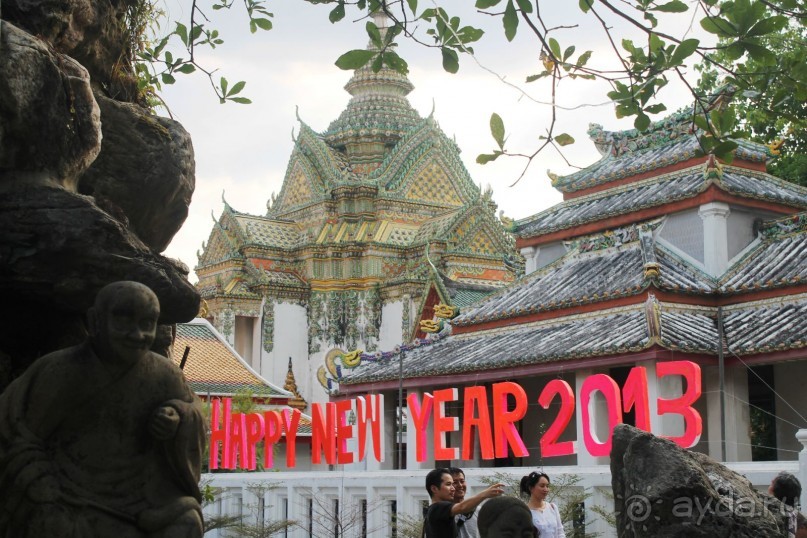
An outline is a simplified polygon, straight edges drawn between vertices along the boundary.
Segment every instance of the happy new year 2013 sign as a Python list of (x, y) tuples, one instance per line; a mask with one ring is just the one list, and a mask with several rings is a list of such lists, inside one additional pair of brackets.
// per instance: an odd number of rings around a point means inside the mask
[[(477, 443), (481, 459), (530, 456), (518, 425), (528, 412), (529, 399), (523, 387), (517, 383), (508, 381), (485, 386), (464, 387), (461, 400), (458, 388), (439, 389), (422, 395), (408, 394), (407, 404), (414, 435), (416, 461), (426, 461), (427, 447), (431, 442), (434, 460), (472, 460)], [(611, 449), (611, 433), (614, 427), (623, 421), (623, 414), (633, 411), (637, 428), (652, 432), (648, 376), (646, 367), (633, 367), (621, 389), (614, 379), (605, 374), (596, 374), (583, 379), (577, 399), (569, 383), (561, 379), (555, 379), (546, 384), (538, 396), (538, 404), (546, 410), (557, 397), (560, 402), (559, 412), (544, 433), (536, 432), (543, 458), (577, 454), (579, 441), (558, 441), (575, 415), (576, 407), (582, 424), (583, 446), (591, 456), (607, 456)], [(301, 414), (299, 410), (274, 410), (257, 413), (233, 413), (231, 399), (211, 400), (210, 469), (256, 469), (261, 445), (264, 469), (274, 467), (273, 446), (284, 442), (286, 467), (295, 468)], [(364, 460), (369, 454), (380, 463), (384, 458), (384, 395), (375, 394), (362, 397), (312, 405), (311, 428), (311, 463), (348, 464)], [(656, 377), (681, 376), (686, 382), (682, 394), (674, 398), (657, 398), (655, 402), (656, 415), (676, 414), (683, 418), (684, 434), (670, 438), (684, 448), (695, 446), (702, 432), (702, 418), (693, 405), (701, 395), (701, 369), (691, 361), (671, 361), (656, 364)], [(601, 393), (607, 412), (608, 438), (600, 441), (593, 431), (589, 405), (595, 393)], [(446, 404), (461, 401), (461, 416), (447, 416)], [(461, 447), (448, 447), (448, 436), (453, 432), (461, 432)]]

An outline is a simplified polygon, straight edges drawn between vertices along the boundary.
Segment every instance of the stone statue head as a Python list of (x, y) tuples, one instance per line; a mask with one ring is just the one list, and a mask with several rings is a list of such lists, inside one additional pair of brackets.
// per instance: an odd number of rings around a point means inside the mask
[(478, 518), (478, 527), (481, 538), (534, 538), (538, 536), (537, 531), (533, 524), (532, 515), (527, 505), (521, 500), (515, 497), (503, 495), (499, 497), (492, 498), (484, 502), (481, 506)]
[(147, 355), (155, 338), (160, 311), (159, 302), (155, 294), (145, 285), (130, 281), (121, 281), (109, 284), (100, 290), (93, 306), (88, 313), (90, 340), (100, 360), (114, 366), (130, 366)]

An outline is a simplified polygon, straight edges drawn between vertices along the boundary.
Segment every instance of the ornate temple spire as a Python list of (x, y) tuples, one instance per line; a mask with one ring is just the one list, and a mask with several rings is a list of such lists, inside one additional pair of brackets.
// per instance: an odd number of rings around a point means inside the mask
[[(360, 162), (380, 162), (383, 158), (387, 147), (394, 144), (408, 131), (422, 121), (418, 113), (414, 110), (406, 97), (415, 88), (406, 76), (384, 65), (377, 72), (373, 72), (372, 62), (356, 70), (344, 88), (352, 96), (346, 108), (323, 134), (326, 142), (333, 147), (344, 147), (351, 161)], [(390, 20), (382, 9), (371, 14), (374, 24), (380, 29), (382, 37), (391, 25)], [(367, 47), (368, 50), (378, 50), (371, 40)]]
[(294, 397), (289, 400), (288, 405), (293, 408), (303, 411), (307, 407), (307, 403), (298, 392), (296, 381), (293, 371), (292, 364), (292, 359), (290, 356), (289, 359), (288, 368), (284, 386), (284, 389), (292, 393)]

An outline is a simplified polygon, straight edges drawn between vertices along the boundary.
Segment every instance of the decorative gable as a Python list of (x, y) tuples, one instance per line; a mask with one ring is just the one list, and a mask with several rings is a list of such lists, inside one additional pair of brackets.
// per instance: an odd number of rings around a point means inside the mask
[(227, 236), (227, 232), (219, 226), (215, 225), (212, 230), (207, 243), (203, 247), (202, 253), (197, 253), (198, 259), (198, 266), (202, 267), (218, 263), (241, 256), (238, 251), (234, 246), (231, 239)]
[(461, 206), (463, 202), (461, 196), (455, 187), (450, 175), (442, 164), (436, 159), (432, 159), (413, 173), (413, 178), (408, 181), (409, 185), (404, 194), (404, 198), (408, 200), (450, 206)]
[[(315, 190), (308, 172), (298, 158), (290, 167), (284, 182), (284, 186), (279, 197), (277, 205), (284, 210), (305, 205), (315, 200)], [(319, 177), (315, 177), (315, 181), (319, 181)]]

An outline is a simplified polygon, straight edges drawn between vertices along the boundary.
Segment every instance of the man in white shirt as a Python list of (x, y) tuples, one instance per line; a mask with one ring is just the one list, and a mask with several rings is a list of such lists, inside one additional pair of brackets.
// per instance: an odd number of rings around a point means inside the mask
[[(468, 513), (461, 513), (455, 516), (455, 521), (458, 531), (458, 538), (480, 538), (477, 523), (477, 519), (480, 507), (476, 507)], [(456, 467), (449, 467), (451, 473), (454, 485), (454, 503), (461, 503), (465, 498), (467, 487), (464, 471)]]

